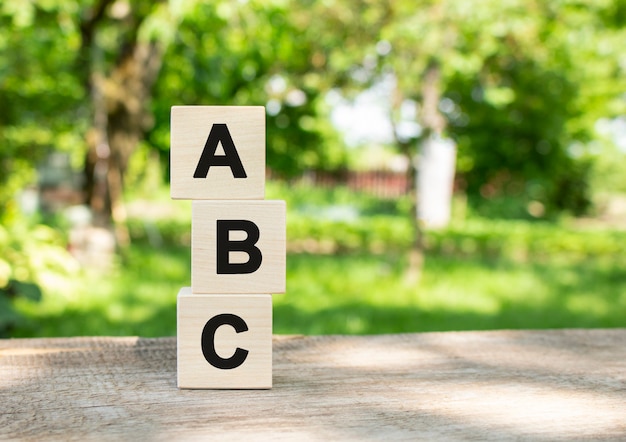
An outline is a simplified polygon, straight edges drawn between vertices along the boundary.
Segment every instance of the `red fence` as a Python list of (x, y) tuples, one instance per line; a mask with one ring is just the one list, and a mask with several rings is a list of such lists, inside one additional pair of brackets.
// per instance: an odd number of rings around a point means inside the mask
[(380, 198), (395, 198), (401, 196), (406, 195), (410, 187), (409, 179), (405, 172), (396, 172), (384, 170), (378, 170), (374, 171), (346, 171), (334, 173), (315, 171), (309, 171), (295, 181), (297, 181), (324, 188), (330, 188), (338, 186), (345, 186), (353, 190), (367, 193)]

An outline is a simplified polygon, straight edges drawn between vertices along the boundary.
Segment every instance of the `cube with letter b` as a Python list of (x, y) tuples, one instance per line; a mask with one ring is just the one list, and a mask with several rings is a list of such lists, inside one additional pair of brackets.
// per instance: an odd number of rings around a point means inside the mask
[(284, 293), (286, 277), (286, 203), (280, 200), (238, 201), (192, 201), (192, 293), (244, 294), (249, 293)]

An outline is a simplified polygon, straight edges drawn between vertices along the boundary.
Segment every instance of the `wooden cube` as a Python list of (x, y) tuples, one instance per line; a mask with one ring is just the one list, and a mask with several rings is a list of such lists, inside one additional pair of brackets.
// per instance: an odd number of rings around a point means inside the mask
[(247, 294), (254, 293), (284, 293), (286, 284), (286, 206), (283, 200), (260, 200), (258, 201), (192, 201), (192, 263), (191, 276), (193, 293)]
[(177, 363), (178, 387), (182, 389), (268, 389), (272, 387), (272, 299), (270, 294), (240, 296), (193, 294), (188, 286), (180, 290), (177, 300)]
[(263, 199), (265, 194), (265, 145), (266, 141), (265, 110), (264, 106), (173, 106), (171, 110), (171, 150), (170, 155), (171, 177), (170, 182), (172, 199)]

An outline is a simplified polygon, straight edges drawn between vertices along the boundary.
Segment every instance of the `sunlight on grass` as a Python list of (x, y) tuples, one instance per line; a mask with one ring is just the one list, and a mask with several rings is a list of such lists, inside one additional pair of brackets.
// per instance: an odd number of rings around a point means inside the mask
[[(526, 328), (598, 327), (625, 326), (626, 277), (618, 266), (591, 261), (565, 264), (514, 263), (433, 256), (427, 259), (424, 280), (417, 286), (407, 285), (403, 278), (404, 261), (396, 255), (360, 255), (289, 255), (288, 260), (287, 293), (274, 295), (274, 332), (282, 334), (321, 334), (338, 333), (361, 334), (451, 330)], [(20, 336), (125, 335), (156, 336), (174, 335), (176, 331), (176, 295), (181, 287), (189, 284), (189, 254), (185, 247), (157, 249), (138, 246), (126, 265), (120, 265), (110, 274), (85, 273), (81, 278), (69, 282), (79, 295), (68, 296), (65, 290), (49, 290), (41, 303), (21, 302), (18, 307), (31, 318)]]
[(601, 298), (595, 293), (588, 293), (584, 294), (580, 293), (570, 297), (563, 307), (573, 314), (589, 314), (600, 317), (608, 315), (613, 306), (606, 300)]
[(74, 279), (65, 281), (64, 290), (57, 286), (48, 291), (40, 303), (21, 302), (18, 307), (31, 318), (24, 333), (37, 336), (108, 335), (127, 335), (158, 336), (175, 334), (176, 297), (181, 286), (189, 285), (189, 250), (184, 247), (161, 249), (137, 246), (132, 250), (124, 263), (118, 263), (112, 270), (105, 272), (85, 271)]
[[(288, 190), (269, 183), (267, 197), (288, 200), (288, 243), (334, 249), (333, 253), (305, 253), (292, 250), (287, 257), (287, 293), (273, 295), (275, 334), (368, 334), (456, 330), (564, 328), (569, 327), (626, 327), (626, 270), (621, 263), (622, 245), (626, 234), (614, 231), (581, 231), (549, 223), (476, 219), (454, 224), (446, 230), (428, 233), (428, 247), (423, 277), (419, 284), (408, 284), (404, 276), (409, 224), (403, 215), (405, 201), (381, 201), (340, 190), (297, 188)], [(176, 296), (180, 288), (190, 285), (190, 218), (173, 209), (169, 200), (155, 208), (161, 218), (136, 218), (129, 222), (135, 243), (109, 269), (97, 272), (83, 270), (68, 278), (50, 274), (42, 284), (45, 289), (42, 302), (16, 299), (16, 308), (26, 319), (12, 332), (12, 336), (139, 335), (144, 337), (176, 335)], [(313, 210), (328, 201), (354, 209), (359, 216), (352, 220), (334, 220), (323, 218), (329, 214)], [(134, 208), (140, 215), (148, 210), (140, 204)]]
[[(592, 263), (574, 264), (567, 266), (501, 263), (486, 261), (473, 261), (432, 257), (427, 260), (426, 276), (418, 287), (408, 286), (402, 280), (402, 261), (392, 257), (371, 255), (332, 257), (302, 255), (290, 257), (287, 294), (274, 297), (275, 313), (275, 331), (281, 333), (388, 333), (433, 330), (456, 330), (498, 328), (532, 328), (594, 326), (611, 326), (625, 321), (616, 311), (605, 311), (606, 298), (621, 299), (618, 295), (625, 286), (615, 287), (600, 283), (595, 274), (599, 270)], [(582, 291), (588, 290), (590, 281), (595, 281), (595, 297), (583, 297), (592, 305), (583, 310), (563, 308), (570, 303), (579, 306)]]

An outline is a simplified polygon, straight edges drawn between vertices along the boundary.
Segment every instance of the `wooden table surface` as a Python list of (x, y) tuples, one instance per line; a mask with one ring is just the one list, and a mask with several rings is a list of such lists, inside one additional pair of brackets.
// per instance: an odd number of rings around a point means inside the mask
[(0, 439), (37, 440), (298, 440), (520, 440), (543, 441), (566, 440), (626, 440), (626, 329), (586, 330), (461, 332), (367, 336), (331, 336), (315, 337), (273, 336), (274, 389), (268, 390), (177, 390), (176, 385), (176, 338), (77, 338), (0, 340)]

